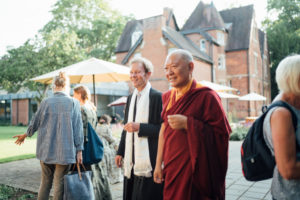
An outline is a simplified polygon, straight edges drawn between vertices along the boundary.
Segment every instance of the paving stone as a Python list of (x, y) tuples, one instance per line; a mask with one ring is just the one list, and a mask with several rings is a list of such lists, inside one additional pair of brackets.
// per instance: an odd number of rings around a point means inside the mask
[(249, 189), (249, 186), (244, 185), (240, 185), (235, 184), (231, 185), (228, 189), (243, 190), (245, 191)]
[(226, 194), (225, 197), (225, 199), (230, 200), (236, 200), (240, 197), (237, 195)]
[(253, 198), (262, 199), (265, 197), (266, 193), (261, 193), (248, 191), (241, 196), (245, 197), (249, 197)]
[(225, 194), (234, 195), (240, 196), (246, 192), (246, 190), (242, 190), (232, 189), (227, 189), (226, 192), (227, 193)]
[[(226, 199), (231, 200), (239, 199), (240, 200), (247, 200), (268, 199), (268, 200), (272, 198), (269, 191), (271, 183), (271, 180), (264, 181), (258, 182), (250, 182), (245, 180), (242, 174), (241, 168), (240, 157), (240, 150), (241, 142), (230, 141), (229, 150), (229, 161), (228, 172), (226, 178)], [(0, 184), (4, 184), (23, 189), (31, 191), (37, 193), (39, 188), (40, 180), (40, 165), (38, 160), (34, 158), (35, 159), (30, 159), (0, 164)], [(123, 191), (123, 183), (118, 183), (111, 186), (113, 200), (121, 200)], [(264, 194), (262, 193), (264, 190), (268, 191)]]

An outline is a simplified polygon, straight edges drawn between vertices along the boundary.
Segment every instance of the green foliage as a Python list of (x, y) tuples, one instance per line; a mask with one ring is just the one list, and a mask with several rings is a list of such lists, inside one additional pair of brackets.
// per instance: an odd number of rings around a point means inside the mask
[(264, 25), (266, 28), (268, 43), (269, 50), (271, 63), (271, 86), (272, 84), (271, 93), (273, 98), (278, 94), (278, 90), (277, 85), (275, 79), (275, 73), (278, 65), (281, 60), (287, 56), (296, 53), (300, 54), (300, 0), (291, 0), (287, 1), (277, 0), (268, 0), (268, 9), (269, 13), (278, 15), (276, 20), (267, 19), (264, 21)]
[(20, 200), (37, 199), (37, 195), (27, 191), (16, 188), (15, 188), (8, 186), (4, 185), (0, 185), (0, 199), (2, 200), (6, 200), (13, 199)]
[(15, 192), (15, 189), (11, 187), (3, 185), (0, 185), (0, 199), (6, 200), (7, 199), (11, 199), (11, 198)]
[(37, 76), (75, 63), (81, 61), (90, 57), (94, 57), (106, 60), (112, 60), (118, 39), (126, 23), (132, 17), (127, 17), (121, 16), (118, 12), (111, 10), (105, 0), (58, 0), (52, 11), (53, 19), (44, 26), (34, 39), (28, 41), (23, 45), (17, 48), (9, 50), (7, 55), (3, 56), (0, 60), (0, 68), (1, 72), (0, 83), (1, 87), (9, 92), (16, 92), (22, 89), (27, 89), (38, 92), (38, 96), (35, 100), (40, 103), (47, 91), (48, 87), (44, 85), (30, 81), (30, 79)]
[(246, 136), (249, 129), (248, 127), (243, 126), (239, 126), (235, 128), (234, 128), (230, 136), (230, 140), (237, 141), (243, 140)]

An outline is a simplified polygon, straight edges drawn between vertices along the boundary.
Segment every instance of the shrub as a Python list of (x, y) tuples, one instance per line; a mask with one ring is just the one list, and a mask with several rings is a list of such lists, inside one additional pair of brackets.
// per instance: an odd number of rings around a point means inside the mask
[(239, 127), (234, 128), (230, 136), (230, 140), (234, 141), (238, 141), (243, 140), (246, 136), (247, 133), (249, 129), (249, 127), (241, 126), (237, 126)]

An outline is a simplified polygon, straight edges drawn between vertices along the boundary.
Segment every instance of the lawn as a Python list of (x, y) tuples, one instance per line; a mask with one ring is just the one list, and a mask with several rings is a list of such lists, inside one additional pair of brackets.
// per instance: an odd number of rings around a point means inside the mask
[(11, 137), (15, 135), (26, 133), (27, 127), (13, 126), (0, 126), (0, 163), (7, 162), (35, 157), (36, 145), (36, 133), (33, 137), (29, 138), (26, 138), (25, 142), (20, 146), (14, 143), (16, 139)]
[[(26, 133), (27, 127), (17, 126), (0, 126), (0, 163), (8, 162), (13, 161), (24, 159), (33, 158), (35, 157), (36, 147), (36, 140), (37, 134), (30, 138), (26, 138), (24, 143), (20, 146), (15, 144), (16, 139), (11, 137), (15, 135)], [(112, 127), (113, 136), (117, 138), (118, 139), (120, 139), (122, 128), (122, 126), (115, 126), (117, 125), (113, 126)]]

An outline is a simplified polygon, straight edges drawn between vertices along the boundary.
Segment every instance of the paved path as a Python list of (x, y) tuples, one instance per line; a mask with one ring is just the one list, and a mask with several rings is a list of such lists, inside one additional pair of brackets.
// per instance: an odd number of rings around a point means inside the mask
[[(272, 199), (269, 191), (270, 189), (271, 180), (264, 181), (258, 182), (249, 182), (244, 179), (242, 173), (241, 169), (240, 156), (240, 150), (241, 142), (230, 142), (229, 151), (229, 166), (227, 175), (226, 180), (226, 199), (231, 200), (252, 200), (263, 199), (270, 200)], [(0, 184), (4, 184), (34, 192), (38, 191), (40, 179), (40, 167), (38, 159), (28, 159), (26, 160), (18, 161), (2, 164), (0, 164)], [(113, 197), (114, 200), (122, 200), (122, 183), (111, 185)]]

